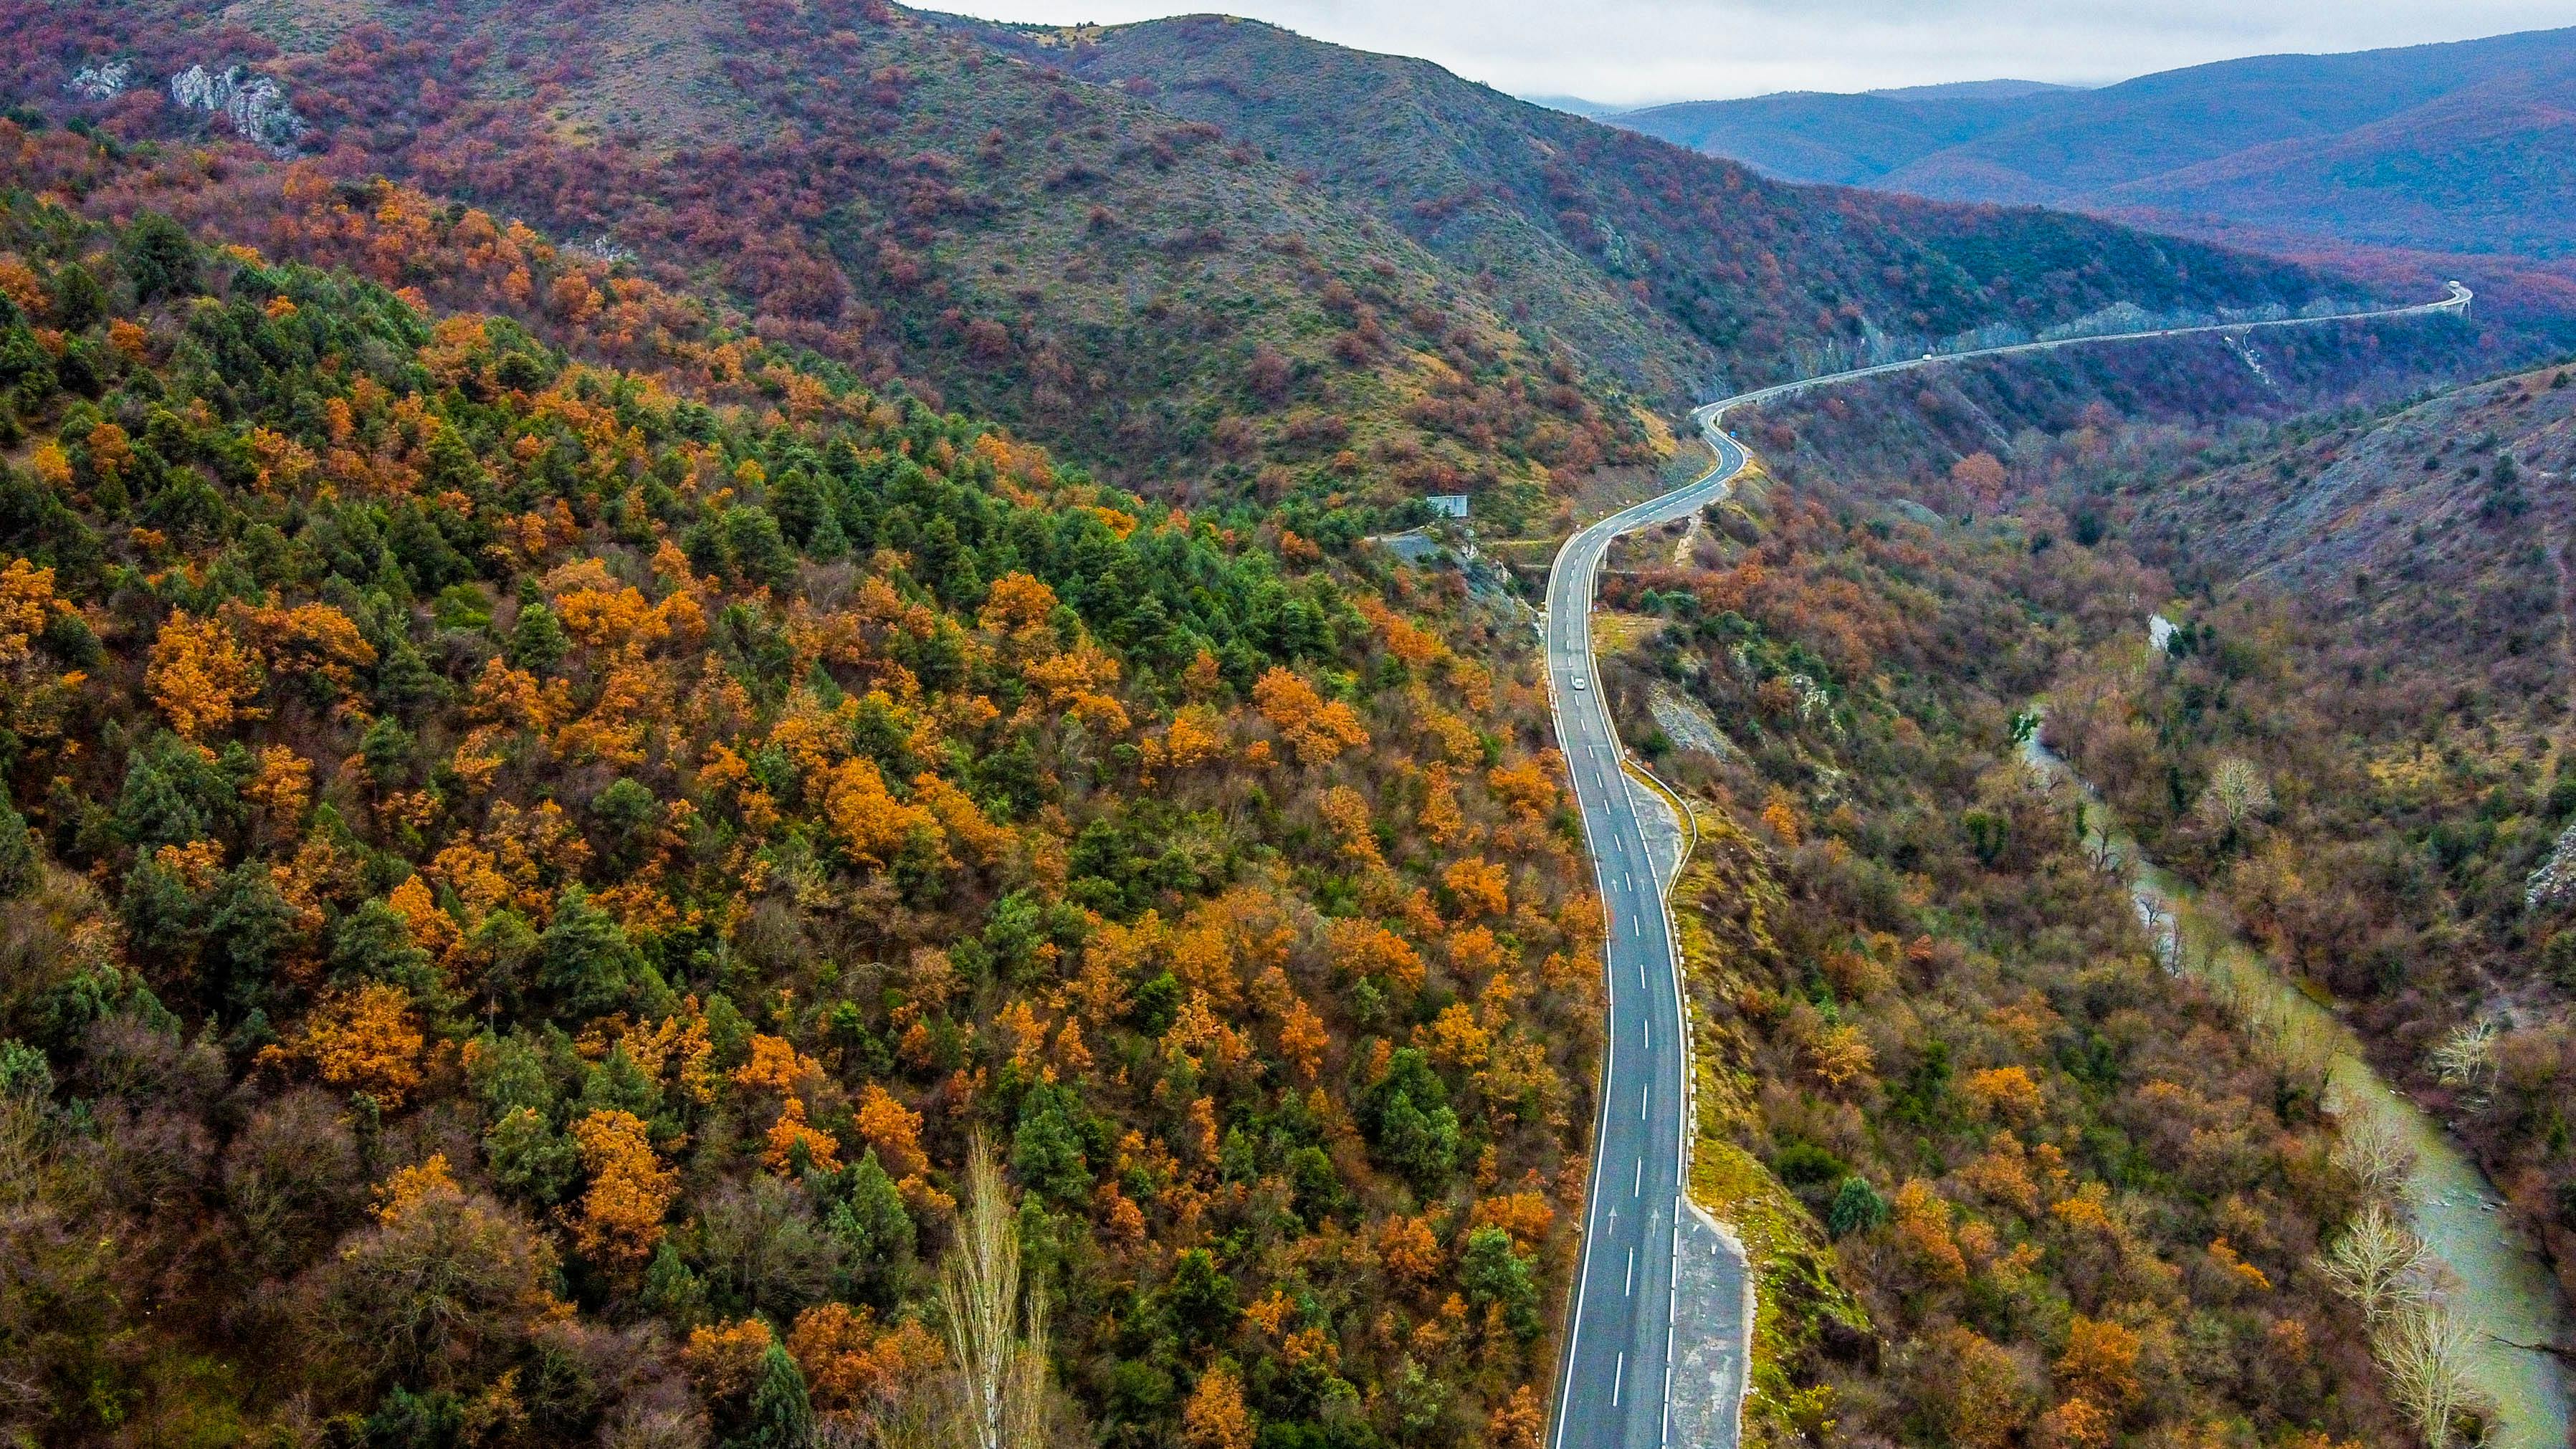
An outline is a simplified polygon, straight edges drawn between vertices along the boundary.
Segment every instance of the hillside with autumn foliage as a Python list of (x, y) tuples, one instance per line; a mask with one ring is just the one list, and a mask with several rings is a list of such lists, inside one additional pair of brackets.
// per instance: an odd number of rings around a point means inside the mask
[[(548, 0), (464, 4), (15, 0), (0, 18), (24, 43), (0, 62), (0, 103), (124, 139), (202, 140), (267, 125), (215, 183), (214, 218), (260, 170), (302, 162), (336, 185), (391, 180), (526, 223), (675, 290), (705, 293), (768, 335), (1012, 427), (1111, 480), (1167, 497), (1370, 498), (1465, 492), (1513, 532), (1593, 467), (1645, 463), (1663, 442), (1644, 410), (1677, 411), (1723, 386), (1767, 381), (1999, 328), (2019, 335), (2143, 313), (2196, 317), (2359, 304), (2378, 288), (2267, 260), (2059, 215), (1939, 206), (1784, 187), (1686, 150), (1510, 101), (1434, 68), (1330, 47), (1249, 22), (1198, 20), (1119, 29), (995, 30), (869, 1), (605, 7)], [(169, 84), (197, 67), (228, 81), (245, 120), (177, 99)]]
[[(1577, 1251), (1602, 1016), (1600, 911), (1551, 739), (1527, 612), (1477, 577), (1369, 545), (1462, 490), (1489, 533), (1549, 532), (1594, 494), (1691, 467), (1643, 404), (1711, 375), (1774, 376), (1926, 337), (2331, 300), (2338, 282), (2046, 215), (1815, 198), (1630, 136), (1533, 130), (1499, 102), (1458, 112), (1518, 159), (1446, 212), (1452, 171), (1385, 175), (1400, 127), (1328, 177), (1293, 112), (1386, 103), (1384, 72), (1261, 29), (1192, 55), (1204, 23), (1118, 33), (966, 31), (881, 5), (0, 5), (12, 24), (0, 176), (0, 1426), (40, 1444), (917, 1445), (1006, 1388), (1019, 1441), (1235, 1449), (1538, 1445)], [(2240, 417), (2388, 394), (2457, 365), (2449, 322), (1954, 370), (1746, 420), (1780, 474), (1613, 559), (1603, 693), (1696, 809), (1700, 850), (1676, 900), (1699, 1030), (1695, 1195), (1745, 1233), (1761, 1288), (1747, 1429), (1758, 1443), (2324, 1448), (2400, 1435), (2357, 1314), (2317, 1263), (2374, 1204), (2313, 1069), (2155, 960), (2118, 887), (2081, 848), (2082, 807), (2013, 763), (2016, 712), (2114, 655), (2185, 566), (2108, 498)], [(1487, 266), (1495, 237), (1547, 238), (1536, 272)], [(2112, 402), (2192, 420), (2120, 431)]]
[[(2503, 376), (2400, 406), (2322, 415), (2222, 442), (2173, 436), (2136, 451), (2129, 486), (2103, 489), (2097, 467), (2071, 466), (2059, 485), (2176, 572), (2175, 637), (2146, 663), (2107, 649), (2070, 671), (2058, 733), (2167, 859), (2223, 896), (2244, 933), (2343, 1007), (2385, 1070), (2453, 1123), (2563, 1282), (2576, 1278), (2576, 1160), (2557, 1115), (2576, 1074), (2576, 929), (2571, 929), (2570, 859), (2576, 859), (2576, 756), (2571, 756), (2567, 470), (2576, 463), (2576, 389), (2565, 366)], [(2255, 808), (2231, 824), (2221, 781), (2252, 780)]]
[[(125, 139), (201, 138), (235, 129), (167, 102), (158, 76), (246, 61), (275, 77), (309, 128), (296, 144), (240, 156), (245, 173), (302, 162), (334, 185), (385, 177), (530, 223), (669, 288), (704, 295), (770, 337), (831, 356), (868, 380), (1001, 420), (1118, 481), (1186, 499), (1478, 491), (1494, 513), (1541, 512), (1552, 473), (1644, 458), (1652, 440), (1622, 385), (1588, 359), (1514, 325), (1473, 284), (1406, 240), (1334, 205), (1246, 146), (1118, 92), (1028, 68), (879, 5), (599, 8), (537, 5), (216, 8), (115, 3), (18, 7), (6, 23), (32, 37), (0, 91), (59, 122), (81, 118)], [(89, 54), (126, 58), (135, 82), (111, 100), (89, 101), (63, 87)], [(369, 270), (388, 285), (409, 283), (407, 246)], [(232, 210), (246, 175), (217, 183), (206, 217)]]
[(1118, 26), (960, 27), (1035, 65), (1057, 66), (1258, 146), (1347, 206), (1375, 218), (1468, 275), (1526, 325), (1542, 328), (1658, 401), (1698, 402), (1730, 390), (1897, 356), (1983, 330), (2047, 330), (2120, 306), (2157, 314), (2291, 307), (2368, 290), (2266, 259), (2038, 210), (1930, 205), (1861, 193), (1777, 185), (1745, 167), (1505, 96), (1422, 60), (1351, 50), (1237, 16), (1197, 15)]
[[(1417, 1436), (1533, 1443), (1589, 1113), (1598, 933), (1522, 637), (1433, 579), (1335, 563), (1276, 519), (1149, 506), (993, 428), (897, 398), (756, 336), (686, 333), (676, 301), (640, 292), (598, 306), (677, 309), (629, 368), (569, 358), (503, 317), (421, 307), (358, 277), (198, 243), (164, 216), (97, 224), (15, 189), (0, 224), (8, 446), (0, 500), (8, 815), (0, 824), (0, 1179), (8, 1184), (0, 1414), (43, 1442), (775, 1442), (910, 1422), (952, 1360), (927, 1308), (977, 1135), (1006, 1162), (1029, 1271), (1054, 1304), (1057, 1432), (1149, 1444), (1235, 1422), (1316, 1444)], [(92, 142), (0, 126), (14, 165), (80, 165)], [(507, 300), (509, 230), (464, 214)]]
[(2081, 1446), (2216, 1442), (2292, 1446), (2403, 1442), (2354, 1312), (2319, 1264), (2366, 1195), (2315, 1060), (2264, 1034), (2196, 976), (2162, 970), (2117, 877), (2084, 846), (2085, 800), (2021, 765), (2016, 717), (2088, 649), (2108, 654), (2141, 628), (2122, 602), (2170, 587), (2115, 537), (2072, 542), (2043, 498), (2020, 496), (1960, 526), (1813, 472), (1794, 486), (1758, 472), (1702, 515), (1623, 543), (1602, 586), (1629, 642), (1603, 661), (1600, 680), (1628, 738), (1694, 806), (1701, 843), (1673, 898), (1695, 1013), (1698, 1116), (1692, 1195), (1745, 1237), (1759, 1284), (1747, 1442)]

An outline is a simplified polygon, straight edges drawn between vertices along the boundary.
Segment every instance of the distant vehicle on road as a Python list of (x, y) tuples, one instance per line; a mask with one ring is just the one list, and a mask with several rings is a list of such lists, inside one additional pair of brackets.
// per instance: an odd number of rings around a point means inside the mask
[(1589, 689), (1585, 677), (1577, 676), (1572, 679), (1572, 689), (1582, 691)]

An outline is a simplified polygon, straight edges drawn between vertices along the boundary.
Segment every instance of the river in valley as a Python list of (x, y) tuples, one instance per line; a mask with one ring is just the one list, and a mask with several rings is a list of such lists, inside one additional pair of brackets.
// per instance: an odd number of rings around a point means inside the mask
[(2170, 966), (2202, 974), (2251, 1024), (2330, 1052), (2329, 1089), (2343, 1113), (2373, 1117), (2412, 1149), (2413, 1165), (2401, 1191), (2415, 1229), (2453, 1280), (2449, 1300), (2478, 1333), (2468, 1374), (2474, 1386), (2497, 1406), (2498, 1420), (2485, 1442), (2494, 1449), (2566, 1449), (2571, 1400), (2565, 1373), (2554, 1357), (2511, 1345), (2561, 1342), (2568, 1315), (2556, 1279), (2502, 1207), (2502, 1196), (2436, 1121), (2374, 1072), (2350, 1028), (2267, 958), (2247, 947), (2216, 905), (2148, 859), (2060, 757), (2043, 745), (2034, 728), (2023, 746), (2024, 757), (2036, 770), (2086, 791), (2089, 823), (2099, 832), (2100, 846), (2123, 869), (2137, 913)]

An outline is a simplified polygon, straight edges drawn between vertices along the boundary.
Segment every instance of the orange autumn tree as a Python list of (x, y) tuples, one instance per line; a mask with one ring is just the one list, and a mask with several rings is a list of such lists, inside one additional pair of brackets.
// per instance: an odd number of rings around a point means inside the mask
[(28, 659), (34, 640), (43, 633), (56, 614), (70, 608), (69, 602), (57, 598), (54, 591), (55, 572), (51, 567), (38, 568), (25, 558), (11, 558), (0, 572), (0, 667), (15, 668)]
[(1304, 678), (1284, 668), (1273, 667), (1257, 680), (1253, 697), (1263, 716), (1289, 745), (1302, 765), (1328, 764), (1348, 749), (1365, 746), (1371, 737), (1348, 705), (1338, 701), (1326, 702)]
[(384, 983), (369, 983), (322, 1001), (307, 1019), (296, 1053), (310, 1062), (316, 1075), (334, 1086), (370, 1094), (389, 1109), (398, 1109), (424, 1078), (420, 1059), (426, 1038), (413, 1018), (409, 996), (398, 988)]
[(928, 1386), (947, 1357), (942, 1343), (917, 1320), (911, 1318), (891, 1327), (879, 1326), (871, 1309), (834, 1302), (816, 1305), (799, 1313), (785, 1343), (804, 1375), (816, 1409), (824, 1415), (842, 1417), (859, 1426), (872, 1422), (876, 1415)]
[(875, 1084), (870, 1084), (864, 1091), (856, 1114), (860, 1133), (881, 1156), (888, 1171), (899, 1178), (911, 1178), (927, 1170), (927, 1160), (919, 1145), (922, 1117)]
[(877, 766), (867, 759), (843, 760), (828, 776), (823, 787), (826, 815), (838, 837), (856, 858), (879, 867), (889, 862), (915, 829), (935, 827), (935, 818), (927, 811), (892, 797)]
[(1969, 1449), (2003, 1449), (2012, 1442), (2029, 1415), (2029, 1391), (2021, 1368), (2004, 1348), (1967, 1327), (1955, 1327), (1935, 1337), (1924, 1371), (1930, 1404), (1952, 1441)]
[(180, 736), (197, 742), (257, 713), (246, 706), (262, 689), (264, 678), (255, 657), (240, 644), (229, 627), (216, 617), (197, 618), (184, 609), (175, 611), (161, 628), (150, 651), (144, 686)]
[(2056, 1375), (2068, 1394), (2084, 1397), (2112, 1411), (2124, 1410), (2142, 1394), (2138, 1365), (2143, 1342), (2137, 1332), (2118, 1323), (2090, 1318), (2078, 1313), (2071, 1319), (2067, 1332), (2067, 1348), (2055, 1364)]
[(623, 1109), (599, 1109), (572, 1123), (583, 1169), (592, 1177), (572, 1224), (576, 1242), (584, 1254), (615, 1272), (630, 1273), (640, 1268), (664, 1235), (663, 1219), (678, 1189), (678, 1175), (660, 1161), (651, 1143), (647, 1123)]
[(1254, 1428), (1243, 1398), (1240, 1378), (1230, 1364), (1221, 1362), (1202, 1373), (1183, 1410), (1183, 1435), (1189, 1449), (1252, 1449)]

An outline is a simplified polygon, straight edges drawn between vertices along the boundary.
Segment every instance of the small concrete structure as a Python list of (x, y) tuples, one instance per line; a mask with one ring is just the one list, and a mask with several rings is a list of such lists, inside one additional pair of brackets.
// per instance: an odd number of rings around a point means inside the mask
[(1428, 495), (1426, 500), (1436, 516), (1465, 520), (1469, 515), (1469, 495)]

